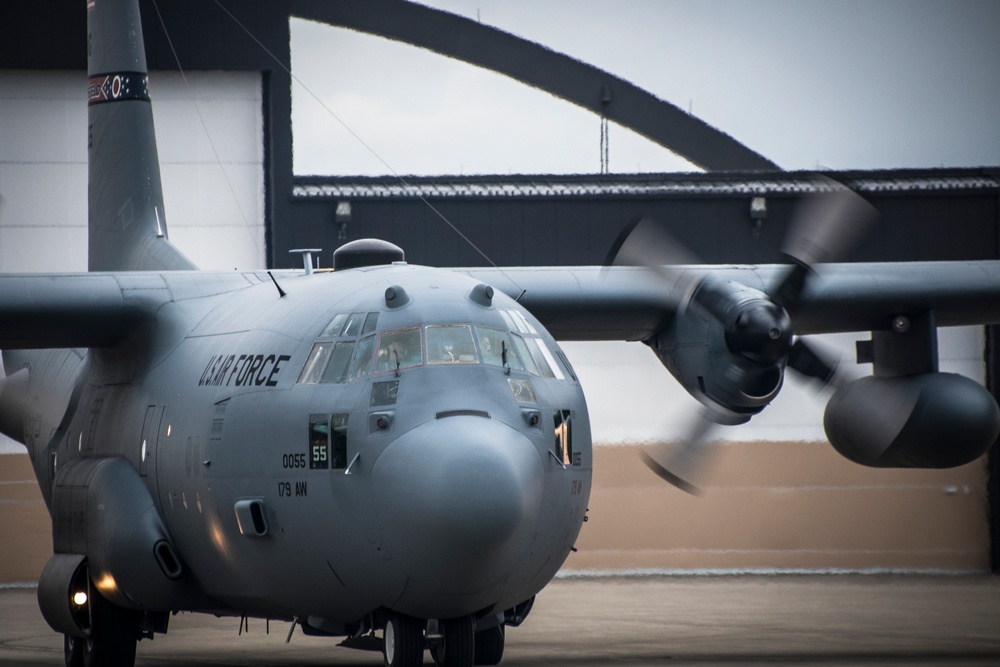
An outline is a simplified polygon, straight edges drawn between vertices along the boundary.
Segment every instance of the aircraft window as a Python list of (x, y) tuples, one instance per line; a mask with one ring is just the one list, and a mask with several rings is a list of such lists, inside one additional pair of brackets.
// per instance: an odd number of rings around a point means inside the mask
[(374, 382), (372, 386), (372, 391), (370, 401), (370, 406), (393, 405), (397, 402), (399, 380), (395, 381), (383, 382)]
[(557, 410), (553, 412), (554, 418), (554, 452), (564, 465), (568, 466), (572, 464), (572, 441), (571, 410)]
[(527, 371), (535, 375), (541, 375), (541, 374), (531, 355), (523, 338), (517, 334), (513, 334), (510, 338)]
[(544, 340), (538, 339), (538, 345), (543, 355), (547, 360), (556, 379), (561, 380), (565, 380), (565, 374), (557, 361), (553, 355), (549, 346)]
[(489, 365), (509, 367), (514, 370), (524, 370), (524, 367), (514, 350), (510, 341), (511, 336), (506, 331), (490, 328), (476, 326), (476, 332), (484, 363)]
[(352, 313), (350, 316), (341, 333), (342, 336), (358, 336), (362, 331), (363, 325), (366, 319), (366, 313)]
[(329, 423), (327, 415), (312, 414), (310, 418), (309, 431), (309, 469), (324, 469), (330, 466)]
[(326, 342), (314, 344), (297, 381), (300, 384), (315, 384), (319, 381), (334, 346), (333, 343)]
[(382, 372), (421, 365), (422, 360), (420, 327), (386, 332), (380, 335), (376, 367), (376, 372)]
[(310, 416), (309, 433), (309, 469), (346, 468), (347, 456), (347, 430), (348, 414), (337, 414), (330, 416), (323, 414), (314, 414)]
[(503, 309), (499, 312), (511, 331), (513, 331), (524, 334), (537, 334), (538, 332), (535, 328), (520, 311)]
[(427, 364), (474, 364), (479, 362), (478, 356), (470, 327), (466, 325), (437, 325), (426, 327)]
[[(542, 377), (552, 379), (561, 376), (561, 372), (556, 367), (554, 362), (544, 349), (542, 341), (535, 338), (527, 338), (525, 341), (526, 346)], [(562, 377), (557, 378), (562, 380)]]
[(351, 379), (370, 375), (372, 371), (374, 343), (374, 336), (369, 336), (358, 341), (352, 362), (349, 375)]
[(362, 335), (366, 335), (374, 332), (377, 326), (379, 312), (369, 312), (366, 318), (363, 326)]
[(519, 331), (518, 325), (512, 317), (509, 310), (501, 309), (499, 312), (503, 318), (506, 325), (509, 330), (514, 331)]
[(562, 350), (557, 349), (556, 351), (559, 358), (562, 362), (564, 367), (574, 381), (578, 381), (578, 379), (573, 368), (568, 359)]
[(330, 467), (334, 469), (344, 469), (347, 465), (347, 434), (348, 414), (332, 414), (330, 433), (330, 443), (331, 447), (330, 458)]
[(347, 381), (350, 362), (355, 346), (355, 341), (343, 341), (337, 343), (329, 357), (326, 367), (319, 382), (324, 384), (341, 383)]
[(534, 326), (529, 322), (522, 312), (514, 310), (509, 311), (509, 312), (512, 319), (514, 320), (518, 327), (518, 331), (522, 333), (534, 334), (538, 333)]
[(536, 403), (537, 399), (531, 381), (525, 378), (508, 378), (508, 382), (515, 399), (520, 403)]
[(346, 313), (339, 313), (331, 320), (320, 335), (321, 338), (325, 338), (338, 337), (343, 329), (345, 323), (349, 315)]

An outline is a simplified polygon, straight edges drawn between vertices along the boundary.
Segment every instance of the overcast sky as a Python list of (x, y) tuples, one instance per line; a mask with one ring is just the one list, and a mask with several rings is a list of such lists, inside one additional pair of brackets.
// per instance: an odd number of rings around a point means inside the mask
[[(615, 0), (427, 0), (427, 4), (491, 24), (621, 76), (716, 126), (789, 170), (1000, 165), (1000, 2), (902, 0), (817, 2), (781, 0)], [(296, 19), (292, 24), (293, 72), (398, 173), (436, 174), (481, 173), (583, 173), (599, 171), (599, 119), (591, 113), (501, 76), (407, 45)], [(301, 174), (384, 174), (390, 171), (296, 85), (294, 89), (295, 171)], [(610, 165), (614, 172), (691, 170), (692, 165), (623, 128), (611, 126)]]

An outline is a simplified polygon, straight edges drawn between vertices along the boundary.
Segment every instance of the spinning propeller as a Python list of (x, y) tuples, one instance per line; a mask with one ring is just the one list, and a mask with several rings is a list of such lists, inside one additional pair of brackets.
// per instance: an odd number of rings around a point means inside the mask
[(662, 478), (689, 493), (699, 492), (693, 480), (703, 477), (711, 462), (710, 449), (704, 445), (714, 426), (743, 424), (772, 401), (782, 386), (786, 366), (824, 387), (837, 382), (836, 366), (801, 338), (794, 338), (792, 319), (804, 291), (819, 278), (816, 266), (840, 259), (863, 238), (876, 219), (875, 209), (858, 194), (828, 178), (817, 177), (818, 192), (805, 198), (795, 211), (782, 252), (788, 263), (779, 280), (765, 292), (723, 279), (685, 265), (698, 263), (695, 257), (648, 217), (636, 220), (622, 231), (609, 253), (605, 266), (640, 266), (650, 268), (672, 299), (675, 312), (670, 324), (647, 342), (667, 368), (703, 406), (679, 443), (651, 448), (641, 454), (646, 464)]

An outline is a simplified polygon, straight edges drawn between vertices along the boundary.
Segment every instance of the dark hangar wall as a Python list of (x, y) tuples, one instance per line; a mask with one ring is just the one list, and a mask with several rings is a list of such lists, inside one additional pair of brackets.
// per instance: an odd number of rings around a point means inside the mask
[[(275, 229), (274, 259), (277, 266), (292, 267), (298, 259), (287, 254), (292, 248), (322, 248), (322, 265), (330, 266), (332, 251), (344, 242), (365, 237), (381, 237), (402, 247), (411, 263), (445, 266), (481, 266), (488, 262), (437, 215), (438, 210), (497, 265), (600, 265), (621, 229), (636, 216), (654, 217), (705, 262), (762, 263), (781, 261), (780, 251), (798, 196), (814, 187), (808, 173), (732, 173), (551, 176), (407, 177), (405, 185), (396, 178), (296, 177), (291, 224)], [(858, 188), (881, 212), (880, 224), (851, 257), (853, 261), (943, 260), (991, 259), (1000, 257), (1000, 169), (936, 169), (830, 173), (835, 178)], [(751, 214), (751, 200), (762, 195), (768, 211), (757, 228)], [(345, 203), (350, 203), (350, 220), (336, 210)]]

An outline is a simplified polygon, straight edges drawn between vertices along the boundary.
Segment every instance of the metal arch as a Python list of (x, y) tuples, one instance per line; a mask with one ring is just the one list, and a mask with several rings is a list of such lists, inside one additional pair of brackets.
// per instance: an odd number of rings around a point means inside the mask
[(638, 133), (709, 171), (781, 170), (777, 165), (725, 133), (627, 81), (609, 73), (533, 42), (456, 15), (402, 0), (290, 0), (290, 13), (298, 17), (371, 34), (425, 48), (446, 56), (495, 71), (590, 110)]

